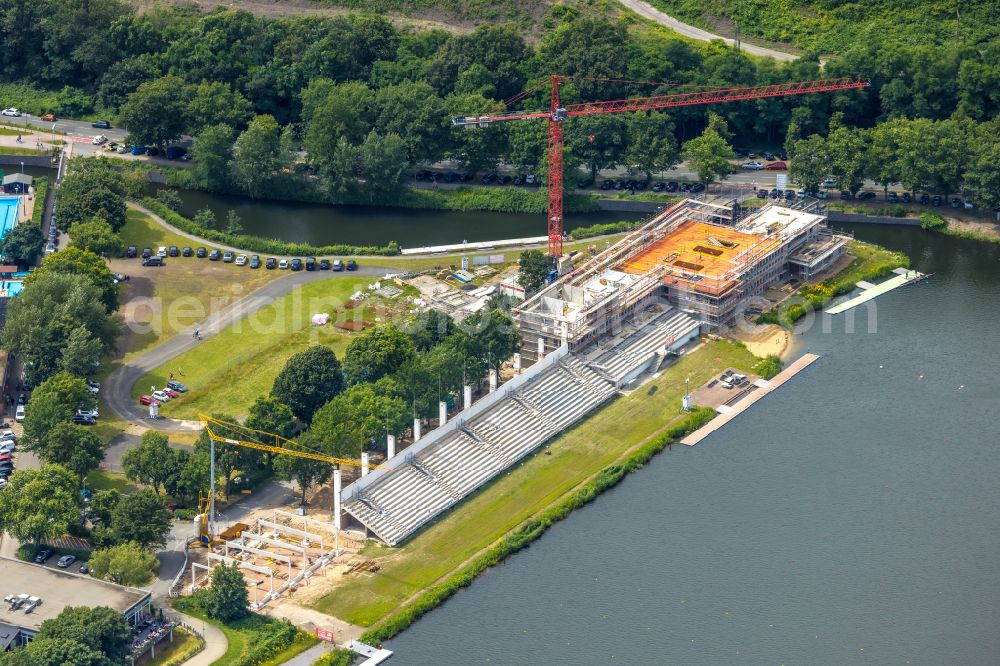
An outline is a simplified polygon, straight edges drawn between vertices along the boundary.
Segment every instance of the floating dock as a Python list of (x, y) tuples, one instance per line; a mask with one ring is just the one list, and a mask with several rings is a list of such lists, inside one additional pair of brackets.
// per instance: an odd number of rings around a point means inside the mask
[(548, 243), (548, 236), (487, 241), (467, 242), (455, 244), (406, 248), (400, 250), (400, 255), (432, 254), (448, 252), (474, 252), (507, 247), (516, 247)]
[(862, 293), (855, 297), (826, 309), (825, 314), (835, 315), (851, 309), (899, 287), (924, 279), (929, 276), (916, 271), (900, 268), (892, 271), (898, 275), (876, 285), (865, 282), (859, 282), (857, 286), (863, 289)]
[(733, 405), (729, 406), (717, 416), (705, 425), (682, 439), (681, 443), (690, 446), (694, 446), (747, 409), (756, 402), (785, 383), (799, 372), (819, 358), (817, 354), (807, 353), (796, 360), (771, 380), (761, 380), (755, 384), (759, 387)]
[(357, 654), (367, 658), (357, 666), (375, 666), (382, 663), (393, 655), (392, 651), (382, 648), (373, 647), (356, 640), (351, 640), (347, 647)]

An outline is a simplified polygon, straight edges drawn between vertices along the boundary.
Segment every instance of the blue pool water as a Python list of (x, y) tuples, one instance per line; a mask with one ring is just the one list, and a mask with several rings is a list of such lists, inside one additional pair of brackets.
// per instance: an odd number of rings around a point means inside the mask
[(20, 204), (19, 197), (0, 197), (0, 240), (17, 224), (19, 206)]

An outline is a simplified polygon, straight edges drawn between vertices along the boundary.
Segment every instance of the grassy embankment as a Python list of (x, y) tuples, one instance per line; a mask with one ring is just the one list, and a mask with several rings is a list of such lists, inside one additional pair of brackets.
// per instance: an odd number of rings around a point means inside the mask
[(196, 654), (204, 647), (204, 640), (180, 626), (173, 630), (173, 641), (168, 643), (160, 643), (157, 647), (157, 653), (155, 658), (144, 662), (138, 662), (143, 666), (179, 666)]
[(551, 455), (535, 455), (497, 480), (398, 549), (371, 547), (363, 554), (377, 558), (382, 568), (378, 576), (349, 579), (315, 604), (317, 609), (358, 625), (370, 626), (391, 616), (412, 598), (436, 586), (509, 534), (529, 523), (587, 481), (655, 439), (683, 417), (680, 407), (685, 377), (690, 377), (693, 385), (698, 385), (728, 366), (751, 370), (760, 361), (739, 344), (720, 340), (687, 355), (652, 382), (659, 389), (650, 396), (645, 389), (615, 400), (546, 446)]
[(851, 244), (850, 252), (855, 258), (848, 267), (833, 277), (818, 283), (805, 285), (796, 297), (784, 302), (777, 308), (761, 315), (758, 319), (758, 323), (779, 324), (788, 328), (811, 311), (819, 311), (834, 297), (848, 293), (854, 289), (859, 281), (872, 280), (886, 275), (896, 268), (909, 266), (910, 260), (905, 254), (889, 250), (876, 245), (854, 240)]
[[(312, 344), (325, 344), (341, 356), (349, 341), (349, 335), (330, 325), (314, 327), (309, 320), (314, 313), (336, 314), (355, 291), (362, 290), (375, 279), (347, 274), (307, 284), (259, 310), (257, 314), (220, 332), (140, 379), (132, 390), (137, 397), (151, 385), (162, 386), (172, 372), (190, 388), (189, 392), (161, 407), (161, 414), (179, 418), (196, 418), (199, 412), (220, 412), (243, 415), (258, 396), (268, 392), (273, 380), (290, 356)], [(351, 315), (370, 319), (373, 314), (365, 310)]]
[(264, 615), (252, 614), (248, 618), (227, 624), (208, 617), (199, 605), (196, 597), (180, 597), (172, 602), (173, 607), (185, 614), (204, 621), (218, 628), (225, 634), (228, 645), (226, 652), (219, 660), (213, 662), (213, 666), (276, 666), (287, 661), (318, 643), (318, 638), (297, 630), (288, 623)]

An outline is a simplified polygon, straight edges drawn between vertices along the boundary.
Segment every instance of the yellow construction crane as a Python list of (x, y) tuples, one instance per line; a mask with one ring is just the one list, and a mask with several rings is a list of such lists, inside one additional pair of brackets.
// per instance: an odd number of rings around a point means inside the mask
[[(213, 441), (220, 443), (242, 446), (272, 453), (290, 455), (308, 459), (323, 461), (331, 464), (355, 467), (362, 467), (362, 461), (354, 459), (336, 457), (316, 452), (291, 448), (286, 448), (289, 444), (298, 445), (293, 441), (276, 434), (258, 430), (237, 423), (222, 420), (199, 413), (199, 418), (205, 426), (206, 432)], [(230, 431), (240, 438), (228, 437), (213, 430), (213, 426)], [(369, 469), (378, 469), (377, 465), (369, 465)], [(274, 444), (262, 443), (270, 441)]]
[[(245, 447), (282, 455), (288, 455), (325, 462), (338, 466), (362, 467), (364, 463), (360, 460), (336, 457), (313, 451), (289, 448), (288, 445), (299, 445), (291, 440), (276, 434), (254, 429), (235, 422), (226, 421), (199, 413), (199, 418), (202, 422), (212, 445), (210, 455), (210, 488), (207, 511), (198, 517), (198, 540), (205, 545), (210, 544), (214, 537), (214, 498), (215, 476), (214, 443), (219, 443)], [(369, 469), (379, 469), (378, 465), (368, 465)]]

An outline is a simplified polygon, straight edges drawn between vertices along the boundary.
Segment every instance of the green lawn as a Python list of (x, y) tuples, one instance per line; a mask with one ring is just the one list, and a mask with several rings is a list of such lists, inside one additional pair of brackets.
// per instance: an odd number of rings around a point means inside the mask
[(147, 391), (150, 386), (163, 386), (171, 373), (190, 388), (189, 392), (161, 407), (161, 414), (181, 418), (196, 418), (199, 412), (221, 412), (242, 416), (257, 397), (268, 392), (274, 379), (291, 355), (313, 344), (325, 344), (342, 356), (350, 337), (332, 326), (314, 327), (309, 320), (314, 313), (335, 314), (355, 291), (366, 288), (373, 278), (345, 275), (310, 283), (298, 288), (248, 319), (238, 323), (143, 377), (133, 388), (135, 398)]
[(381, 571), (373, 577), (352, 578), (315, 603), (317, 609), (358, 625), (371, 626), (401, 605), (406, 600), (453, 571), (470, 558), (604, 468), (674, 421), (680, 414), (685, 378), (690, 377), (692, 385), (697, 387), (728, 366), (748, 370), (758, 361), (741, 345), (725, 341), (712, 342), (682, 358), (653, 382), (659, 389), (650, 397), (645, 388), (611, 403), (547, 446), (552, 455), (534, 455), (398, 549), (369, 547), (364, 554), (380, 560)]
[[(165, 267), (142, 267), (139, 259), (115, 259), (110, 262), (111, 270), (131, 276), (123, 286), (120, 312), (127, 323), (118, 345), (119, 351), (126, 357), (140, 353), (187, 329), (213, 312), (245, 296), (264, 284), (281, 276), (278, 271), (256, 270), (195, 257), (168, 258)], [(130, 209), (122, 235), (126, 244), (135, 245), (140, 251), (147, 246), (154, 251), (161, 246), (202, 246), (211, 249), (212, 245), (197, 243), (168, 231), (144, 214)]]
[(118, 492), (125, 493), (136, 490), (136, 486), (122, 473), (105, 470), (93, 470), (87, 474), (86, 481), (86, 487), (94, 491), (107, 490), (117, 490)]
[(189, 657), (196, 653), (204, 642), (200, 637), (181, 627), (176, 627), (173, 632), (173, 642), (160, 642), (156, 647), (156, 658), (137, 662), (138, 666), (164, 666), (168, 664), (178, 665), (183, 663), (185, 655)]

